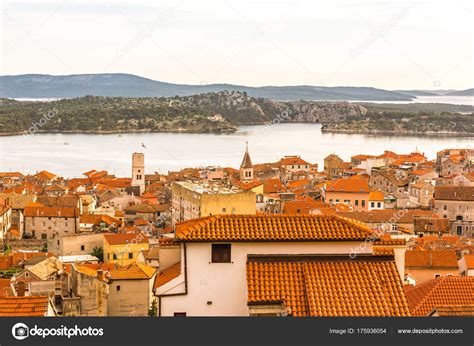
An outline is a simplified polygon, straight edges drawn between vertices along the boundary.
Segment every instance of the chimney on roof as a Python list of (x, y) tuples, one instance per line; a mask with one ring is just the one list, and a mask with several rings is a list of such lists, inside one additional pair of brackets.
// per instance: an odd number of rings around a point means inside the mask
[(100, 267), (97, 271), (97, 277), (99, 281), (103, 281), (104, 277), (103, 269), (101, 268)]

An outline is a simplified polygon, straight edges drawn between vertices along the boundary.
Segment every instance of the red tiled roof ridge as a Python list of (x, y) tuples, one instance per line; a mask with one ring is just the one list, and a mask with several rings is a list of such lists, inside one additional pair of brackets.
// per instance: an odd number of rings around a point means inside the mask
[[(357, 231), (363, 233), (358, 235), (353, 234), (350, 236), (343, 234), (336, 236), (334, 232), (329, 236), (325, 235), (320, 237), (327, 240), (334, 239), (340, 240), (345, 239), (365, 239), (375, 233), (362, 223), (357, 221), (334, 215), (315, 215), (293, 214), (263, 215), (265, 214), (234, 214), (226, 215), (218, 215), (210, 216), (198, 219), (189, 220), (177, 223), (176, 228), (176, 240), (190, 240), (185, 238), (193, 231), (197, 231), (221, 219), (225, 219), (229, 220), (238, 219), (244, 220), (248, 219), (271, 220), (288, 220), (291, 224), (292, 219), (298, 220), (316, 220), (337, 221), (347, 226), (352, 226)], [(320, 239), (316, 237), (300, 238), (292, 239), (288, 238), (282, 239), (281, 235), (277, 236), (273, 235), (268, 235), (268, 238), (263, 237), (261, 238), (253, 236), (248, 239), (241, 239), (237, 236), (235, 240), (242, 240), (259, 241), (272, 240), (276, 241), (285, 240), (303, 240)], [(287, 233), (287, 230), (281, 230), (281, 233)], [(201, 240), (206, 241), (207, 238)]]

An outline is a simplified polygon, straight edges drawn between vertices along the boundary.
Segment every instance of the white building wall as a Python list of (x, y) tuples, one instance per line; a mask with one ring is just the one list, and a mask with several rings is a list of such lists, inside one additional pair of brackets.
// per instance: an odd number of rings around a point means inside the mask
[[(372, 245), (358, 248), (361, 242), (278, 242), (256, 243), (232, 243), (231, 256), (232, 263), (211, 263), (211, 243), (187, 243), (187, 260), (188, 294), (184, 295), (161, 298), (161, 316), (173, 316), (175, 312), (186, 312), (187, 316), (248, 316), (246, 270), (247, 254), (258, 254), (348, 254), (353, 251), (371, 253)], [(161, 287), (155, 294), (165, 294), (176, 293), (175, 289), (164, 293), (167, 287)], [(178, 279), (176, 279), (163, 286), (176, 287)], [(184, 281), (184, 275), (179, 277)], [(184, 257), (180, 263), (184, 264)], [(181, 272), (184, 273), (184, 265)]]

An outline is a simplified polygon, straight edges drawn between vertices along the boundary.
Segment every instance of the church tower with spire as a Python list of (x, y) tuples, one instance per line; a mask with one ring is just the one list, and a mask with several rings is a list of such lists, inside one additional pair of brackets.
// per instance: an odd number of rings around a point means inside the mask
[(240, 180), (243, 182), (249, 182), (254, 180), (254, 172), (251, 160), (248, 149), (248, 142), (246, 142), (246, 149), (242, 162), (240, 166)]

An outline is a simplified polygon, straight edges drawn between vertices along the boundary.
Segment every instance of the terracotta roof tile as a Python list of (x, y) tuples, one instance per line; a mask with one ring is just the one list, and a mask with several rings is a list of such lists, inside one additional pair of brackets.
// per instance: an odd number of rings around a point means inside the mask
[(44, 170), (34, 175), (37, 179), (42, 180), (52, 180), (56, 178), (57, 176), (54, 174)]
[(180, 246), (179, 245), (175, 240), (174, 238), (159, 238), (159, 247)]
[(363, 179), (338, 179), (334, 181), (333, 180), (329, 186), (328, 184), (327, 191), (330, 192), (346, 192), (365, 193), (369, 193), (369, 185), (367, 180)]
[(0, 297), (5, 296), (15, 296), (11, 287), (11, 283), (9, 278), (0, 278)]
[(282, 184), (280, 180), (281, 179), (275, 178), (271, 178), (273, 179), (269, 179), (264, 182), (264, 188), (263, 186), (264, 192), (265, 194), (274, 193), (276, 193), (286, 191), (286, 189)]
[(88, 214), (84, 215), (80, 215), (80, 223), (83, 224), (88, 224), (99, 225), (102, 223), (109, 225), (115, 224), (117, 226), (121, 224), (120, 220), (105, 214)]
[(380, 191), (371, 191), (369, 194), (369, 201), (384, 201), (384, 196), (382, 192)]
[(359, 223), (343, 218), (332, 215), (217, 215), (181, 222), (176, 225), (176, 240), (189, 241), (286, 241), (301, 241), (362, 240), (374, 235), (370, 229)]
[(249, 258), (247, 265), (247, 288), (249, 305), (263, 303), (282, 302), (293, 316), (409, 316), (409, 310), (393, 256), (359, 256), (355, 259), (339, 256), (316, 256), (306, 259), (274, 259), (270, 260)]
[(4, 317), (7, 316), (46, 316), (48, 309), (48, 297), (44, 296), (24, 296), (22, 297), (0, 297), (0, 316)]
[(417, 286), (405, 287), (405, 291), (412, 315), (417, 316), (425, 316), (437, 307), (450, 306), (474, 306), (474, 277), (466, 276), (447, 276), (432, 280)]
[(310, 214), (311, 211), (315, 209), (324, 208), (331, 206), (327, 204), (320, 201), (310, 200), (312, 201), (288, 201), (284, 203), (283, 212), (283, 214)]
[(416, 216), (417, 217), (429, 217), (438, 219), (439, 216), (430, 211), (424, 210), (374, 210), (367, 212), (342, 212), (338, 213), (338, 215), (358, 220), (365, 223), (413, 223)]
[(435, 200), (446, 200), (467, 201), (474, 201), (474, 186), (435, 186), (434, 195)]
[(111, 271), (110, 276), (111, 280), (124, 280), (147, 279), (151, 279), (156, 272), (156, 268), (144, 264), (138, 263), (133, 263), (129, 265), (124, 267), (120, 267), (115, 270)]
[(154, 289), (155, 289), (167, 283), (177, 277), (181, 274), (181, 262), (179, 262), (157, 274), (154, 285)]
[(466, 263), (467, 269), (474, 269), (474, 254), (466, 254), (462, 257), (464, 258)]
[(110, 246), (111, 245), (121, 245), (131, 243), (133, 242), (138, 244), (147, 243), (148, 243), (148, 239), (145, 234), (144, 234), (140, 232), (135, 232), (131, 233), (111, 233), (103, 234), (104, 238)]
[(66, 207), (31, 207), (29, 206), (24, 209), (24, 216), (27, 217), (71, 217), (71, 218), (75, 217), (79, 217), (80, 213), (78, 208)]
[(281, 159), (279, 162), (280, 165), (309, 165), (309, 163), (298, 156), (289, 156)]
[(405, 267), (458, 267), (458, 264), (455, 250), (407, 250), (405, 254)]

